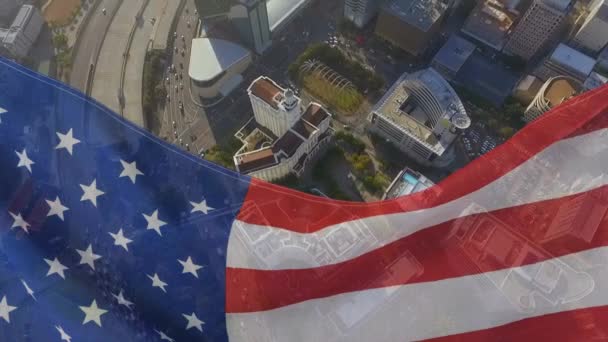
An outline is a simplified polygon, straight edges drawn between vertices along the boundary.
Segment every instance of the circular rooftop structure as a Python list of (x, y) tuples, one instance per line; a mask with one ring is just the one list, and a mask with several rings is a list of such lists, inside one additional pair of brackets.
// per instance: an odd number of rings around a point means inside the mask
[(193, 81), (203, 83), (213, 83), (213, 81), (218, 79), (233, 66), (250, 57), (250, 51), (237, 44), (225, 40), (210, 38), (197, 38), (192, 40), (191, 52), (189, 70), (188, 74)]

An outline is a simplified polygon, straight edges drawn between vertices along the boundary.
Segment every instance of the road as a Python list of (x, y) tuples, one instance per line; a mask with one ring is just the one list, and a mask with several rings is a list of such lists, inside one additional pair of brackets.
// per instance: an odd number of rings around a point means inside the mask
[[(70, 85), (84, 92), (86, 91), (86, 87), (89, 71), (91, 64), (95, 64), (104, 38), (104, 34), (110, 26), (112, 14), (116, 11), (123, 0), (101, 0), (99, 7), (94, 13), (91, 13), (91, 17), (87, 26), (82, 31), (80, 39), (81, 40), (79, 48), (76, 52), (74, 57), (72, 69), (70, 76)], [(100, 10), (106, 8), (106, 15)]]

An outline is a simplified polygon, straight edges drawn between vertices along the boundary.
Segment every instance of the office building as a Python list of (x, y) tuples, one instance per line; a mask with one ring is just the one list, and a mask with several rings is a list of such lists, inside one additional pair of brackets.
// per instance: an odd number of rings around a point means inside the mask
[(375, 31), (376, 35), (409, 53), (415, 56), (420, 56), (425, 52), (434, 36), (439, 32), (441, 22), (447, 10), (448, 5), (438, 0), (390, 0), (381, 7)]
[(344, 18), (348, 20), (358, 27), (363, 28), (378, 12), (381, 0), (344, 0)]
[(0, 45), (9, 53), (10, 57), (20, 59), (28, 55), (30, 49), (37, 39), (42, 27), (44, 20), (38, 9), (31, 5), (23, 5), (19, 10), (10, 27), (6, 29), (0, 29)]
[(598, 88), (608, 83), (608, 77), (602, 75), (596, 72), (592, 72), (583, 84), (584, 91), (592, 90), (596, 88)]
[(472, 38), (500, 52), (505, 44), (511, 29), (514, 23), (518, 18), (520, 14), (516, 7), (519, 5), (519, 0), (512, 1), (502, 0), (486, 0), (479, 3), (471, 12), (462, 28), (462, 32)]
[(527, 75), (521, 79), (513, 91), (513, 97), (521, 103), (521, 104), (526, 106), (529, 105), (538, 93), (544, 82), (539, 79), (533, 75)]
[(475, 45), (467, 40), (454, 34), (453, 34), (436, 54), (431, 63), (432, 67), (440, 73), (445, 78), (449, 80), (454, 79), (456, 75), (475, 50)]
[(392, 143), (409, 156), (424, 165), (431, 165), (436, 158), (442, 156), (462, 131), (470, 126), (471, 122), (456, 92), (442, 76), (431, 67), (411, 74), (403, 74), (376, 105), (367, 119), (371, 122), (370, 129)]
[(535, 56), (546, 44), (560, 28), (563, 21), (570, 9), (570, 0), (534, 0), (522, 18), (513, 30), (503, 50), (504, 53), (517, 56), (527, 60)]
[(228, 15), (230, 19), (236, 28), (244, 42), (252, 48), (252, 50), (259, 54), (263, 52), (272, 45), (266, 0), (239, 0), (238, 3), (232, 6)]
[(606, 46), (600, 53), (596, 61), (596, 67), (599, 68), (603, 69), (608, 76), (608, 46)]
[(569, 76), (581, 82), (584, 82), (592, 71), (596, 63), (594, 59), (564, 44), (559, 44), (550, 56), (546, 58), (540, 66), (535, 70), (534, 74), (542, 80), (545, 81), (551, 78), (559, 76)]
[(573, 43), (582, 48), (587, 50), (592, 53), (597, 53), (608, 44), (608, 0), (598, 0), (591, 3), (590, 13), (576, 34), (573, 39)]
[(328, 145), (332, 137), (330, 125), (331, 115), (320, 105), (313, 102), (304, 108), (301, 101), (292, 90), (283, 88), (270, 79), (262, 76), (253, 81), (248, 90), (249, 97), (253, 108), (254, 119), (249, 122), (235, 135), (243, 144), (242, 148), (236, 153), (233, 159), (238, 172), (270, 181), (284, 177), (291, 173), (299, 176), (303, 174), (311, 162), (324, 147)]
[(24, 0), (0, 0), (0, 26), (7, 26), (10, 22), (18, 8), (24, 4)]
[(524, 114), (524, 121), (530, 122), (536, 119), (546, 112), (557, 106), (580, 93), (582, 90), (582, 83), (568, 76), (559, 76), (548, 80), (541, 88), (533, 100), (527, 108)]
[(435, 185), (433, 182), (421, 174), (408, 168), (406, 168), (399, 173), (389, 186), (385, 192), (382, 199), (386, 200), (408, 195), (422, 191)]
[(246, 49), (234, 43), (220, 39), (204, 38), (197, 38), (192, 40), (191, 54), (188, 73), (190, 79), (192, 95), (202, 99), (224, 98), (243, 81), (242, 74), (251, 63), (252, 59), (251, 53)]

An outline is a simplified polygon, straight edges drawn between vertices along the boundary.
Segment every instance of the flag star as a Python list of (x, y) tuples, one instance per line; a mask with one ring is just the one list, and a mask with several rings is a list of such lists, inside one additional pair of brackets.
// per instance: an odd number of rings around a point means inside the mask
[(76, 249), (81, 258), (79, 265), (80, 264), (86, 264), (90, 266), (93, 270), (95, 270), (95, 266), (94, 261), (101, 258), (101, 256), (93, 253), (92, 246), (90, 243), (88, 247), (85, 251)]
[(94, 179), (92, 183), (88, 186), (81, 184), (80, 185), (83, 191), (83, 194), (80, 201), (84, 201), (89, 200), (96, 208), (97, 204), (97, 197), (98, 197), (104, 194), (104, 192), (98, 189), (96, 183), (96, 179)]
[(30, 226), (23, 218), (20, 213), (16, 215), (11, 212), (9, 212), (14, 221), (11, 227), (11, 229), (16, 227), (20, 227), (21, 229), (27, 233), (29, 233), (28, 229)]
[(27, 156), (27, 152), (26, 149), (22, 149), (24, 150), (20, 154), (17, 150), (15, 152), (19, 158), (19, 161), (17, 167), (25, 167), (31, 174), (32, 172), (31, 165), (36, 164)]
[(186, 261), (183, 261), (178, 259), (178, 261), (183, 267), (183, 269), (182, 274), (186, 273), (190, 273), (196, 277), (197, 279), (198, 277), (197, 271), (204, 267), (193, 263), (191, 257), (188, 257)]
[(112, 237), (114, 240), (114, 245), (123, 247), (127, 252), (128, 250), (128, 244), (132, 242), (132, 240), (127, 238), (123, 235), (123, 229), (118, 229), (120, 230), (116, 233), (109, 233)]
[(61, 337), (60, 337), (62, 341), (72, 342), (71, 341), (71, 336), (67, 334), (61, 326), (55, 326), (56, 330), (60, 333)]
[(163, 340), (165, 340), (170, 342), (174, 342), (174, 340), (168, 336), (163, 332), (161, 331), (155, 330), (156, 333), (159, 334), (161, 342)]
[(64, 206), (61, 202), (58, 196), (57, 196), (55, 200), (55, 201), (46, 200), (46, 202), (50, 208), (48, 214), (47, 212), (47, 217), (49, 216), (56, 215), (62, 220), (64, 220), (64, 215), (63, 213), (68, 210), (69, 210), (69, 208)]
[(209, 210), (213, 210), (214, 208), (209, 207), (206, 202), (207, 201), (203, 199), (200, 203), (198, 203), (190, 201), (190, 203), (193, 207), (193, 210), (192, 208), (191, 213), (197, 212), (201, 212), (207, 215)]
[(111, 295), (117, 300), (119, 305), (123, 305), (128, 307), (129, 308), (134, 304), (128, 300), (124, 298), (123, 293), (123, 291), (121, 290), (118, 295), (114, 294)]
[(166, 293), (165, 285), (166, 287), (168, 284), (164, 282), (158, 277), (157, 273), (155, 273), (154, 276), (147, 275), (152, 281), (152, 286), (155, 287), (159, 287), (162, 291)]
[(145, 214), (142, 214), (146, 220), (147, 222), (147, 229), (156, 231), (161, 237), (163, 235), (162, 234), (159, 228), (167, 224), (163, 221), (158, 219), (158, 210), (156, 210), (149, 216)]
[(73, 131), (70, 127), (70, 129), (66, 134), (62, 134), (58, 132), (56, 132), (56, 133), (60, 140), (59, 144), (54, 148), (56, 149), (65, 148), (71, 156), (73, 153), (73, 146), (81, 142), (77, 139), (73, 137)]
[(123, 170), (118, 178), (123, 177), (129, 177), (134, 185), (136, 181), (136, 177), (139, 175), (144, 175), (144, 173), (137, 169), (135, 160), (131, 163), (127, 163), (125, 160), (120, 160), (121, 164), (122, 164)]
[(33, 299), (37, 301), (36, 297), (34, 296), (34, 292), (22, 278), (21, 280), (20, 280), (22, 284), (26, 290), (26, 291)]
[(186, 318), (188, 321), (186, 329), (187, 330), (193, 327), (202, 332), (203, 331), (202, 327), (205, 323), (199, 319), (198, 318), (194, 312), (190, 315), (182, 314), (184, 318)]
[[(2, 114), (7, 113), (7, 109), (6, 111), (5, 109), (0, 107), (0, 114)], [(0, 124), (2, 122), (0, 118)]]
[(56, 257), (54, 260), (44, 259), (44, 260), (50, 267), (48, 273), (47, 271), (47, 276), (49, 276), (53, 274), (57, 274), (65, 280), (65, 276), (64, 271), (68, 269), (70, 269), (69, 268), (60, 263), (58, 259)]
[(80, 309), (85, 313), (85, 317), (82, 324), (84, 325), (85, 324), (92, 321), (94, 322), (100, 327), (102, 326), (101, 321), (101, 316), (109, 311), (102, 309), (97, 306), (96, 300), (93, 300), (92, 304), (88, 307), (84, 306), (80, 306)]
[(7, 323), (10, 323), (10, 312), (11, 312), (18, 308), (13, 306), (8, 305), (7, 300), (5, 294), (0, 302), (0, 317), (4, 319)]

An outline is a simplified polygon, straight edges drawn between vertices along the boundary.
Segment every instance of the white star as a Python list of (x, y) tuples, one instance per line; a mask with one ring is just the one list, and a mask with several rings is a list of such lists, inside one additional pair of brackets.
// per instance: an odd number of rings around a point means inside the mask
[(194, 312), (190, 315), (182, 314), (184, 318), (188, 319), (188, 323), (186, 329), (187, 330), (193, 327), (202, 332), (203, 330), (201, 325), (206, 324), (198, 318)]
[(209, 207), (206, 202), (207, 201), (203, 199), (200, 203), (198, 203), (190, 201), (190, 203), (193, 207), (193, 210), (192, 208), (191, 213), (198, 212), (196, 211), (201, 212), (207, 215), (209, 210), (214, 210), (214, 208)]
[(82, 322), (83, 325), (87, 323), (91, 321), (95, 322), (100, 328), (102, 326), (101, 321), (101, 315), (102, 315), (108, 312), (107, 310), (101, 309), (97, 306), (96, 300), (93, 300), (92, 304), (88, 307), (84, 306), (80, 306), (80, 309), (85, 313), (85, 317), (83, 323)]
[(16, 151), (15, 152), (18, 156), (19, 157), (19, 161), (17, 167), (25, 167), (30, 173), (32, 172), (31, 165), (35, 164), (27, 155), (26, 149), (22, 149), (24, 150), (20, 153)]
[(58, 132), (56, 132), (56, 133), (60, 140), (60, 143), (54, 148), (56, 149), (65, 148), (71, 156), (73, 153), (73, 147), (76, 143), (77, 145), (81, 141), (73, 137), (73, 133), (71, 127), (70, 129), (66, 134), (62, 134)]
[(69, 208), (64, 206), (61, 202), (58, 196), (57, 196), (55, 200), (55, 201), (46, 200), (46, 202), (49, 206), (50, 210), (47, 214), (47, 218), (49, 216), (56, 215), (62, 220), (64, 220), (64, 211), (70, 210), (69, 209)]
[(183, 267), (183, 269), (182, 274), (186, 273), (190, 273), (196, 277), (197, 279), (198, 277), (197, 271), (202, 268), (204, 267), (199, 265), (193, 263), (193, 262), (190, 256), (189, 256), (186, 261), (183, 261), (178, 259), (178, 261)]
[[(7, 112), (5, 109), (0, 107), (0, 114), (3, 114)], [(0, 118), (0, 124), (2, 122)]]
[(158, 219), (158, 210), (156, 210), (149, 216), (145, 214), (142, 214), (146, 220), (147, 222), (147, 229), (156, 231), (161, 237), (163, 235), (162, 234), (159, 228), (167, 224), (163, 221)]
[(57, 274), (65, 280), (65, 276), (64, 271), (68, 269), (70, 269), (69, 268), (60, 263), (58, 259), (56, 257), (53, 261), (46, 259), (43, 260), (50, 266), (48, 273), (47, 271), (47, 276), (49, 276), (53, 274)]
[(11, 212), (8, 213), (12, 216), (12, 217), (14, 221), (11, 227), (11, 229), (17, 227), (19, 227), (27, 233), (29, 233), (28, 229), (30, 226), (23, 218), (20, 213), (16, 215)]
[(137, 175), (144, 175), (144, 173), (137, 169), (135, 160), (131, 163), (127, 163), (126, 161), (120, 160), (121, 164), (122, 164), (123, 170), (118, 178), (123, 177), (129, 177), (133, 184), (135, 184)]
[(90, 266), (93, 270), (95, 270), (95, 266), (94, 261), (101, 258), (101, 256), (93, 253), (92, 246), (90, 243), (88, 247), (85, 251), (76, 249), (81, 258), (79, 265), (80, 264), (86, 264)]
[(71, 337), (65, 332), (61, 326), (55, 326), (56, 330), (60, 333), (61, 337), (60, 337), (62, 341), (72, 342), (71, 341)]
[(128, 300), (124, 298), (123, 293), (123, 291), (121, 290), (118, 295), (114, 294), (111, 295), (117, 300), (119, 305), (124, 305), (128, 307), (129, 308), (134, 304)]
[(168, 284), (164, 282), (158, 277), (157, 273), (155, 273), (154, 276), (147, 275), (152, 281), (152, 286), (155, 287), (159, 287), (162, 291), (166, 293), (165, 285), (166, 287)]
[(127, 238), (123, 235), (123, 230), (121, 229), (116, 233), (109, 233), (112, 237), (114, 240), (114, 245), (123, 247), (126, 251), (128, 251), (128, 247), (127, 245), (132, 242), (132, 240)]
[(0, 317), (4, 319), (7, 323), (10, 323), (10, 313), (19, 307), (9, 306), (7, 302), (6, 296), (3, 296), (2, 300), (0, 302)]
[(21, 280), (22, 284), (26, 290), (26, 291), (33, 299), (37, 301), (36, 297), (34, 296), (34, 292), (22, 278)]
[(161, 331), (156, 330), (154, 331), (160, 335), (161, 342), (163, 340), (165, 340), (170, 342), (174, 342), (174, 340), (166, 335), (165, 333)]
[(82, 188), (83, 192), (83, 196), (81, 197), (81, 201), (89, 200), (96, 208), (97, 204), (97, 197), (102, 195), (105, 193), (104, 192), (98, 189), (96, 183), (96, 179), (94, 179), (92, 183), (88, 186), (80, 184), (81, 189)]

